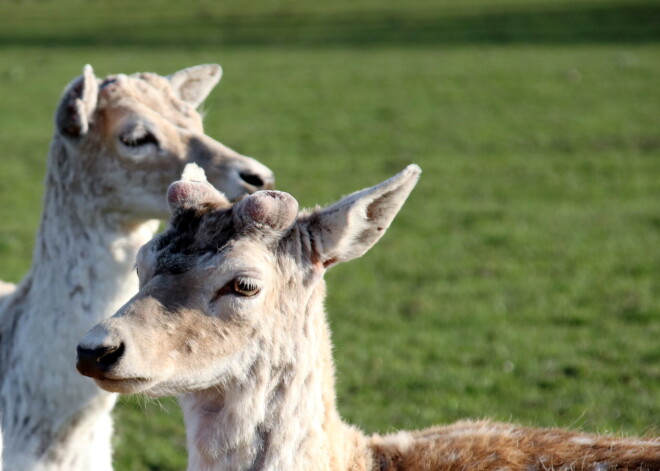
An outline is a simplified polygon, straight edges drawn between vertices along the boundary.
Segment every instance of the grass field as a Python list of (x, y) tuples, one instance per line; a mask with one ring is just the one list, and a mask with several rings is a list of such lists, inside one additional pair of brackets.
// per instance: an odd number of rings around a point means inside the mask
[[(471, 0), (460, 3), (436, 0), (393, 1), (279, 2), (173, 2), (166, 8), (149, 0), (139, 4), (56, 1), (0, 3), (0, 278), (16, 281), (27, 271), (41, 208), (42, 180), (55, 107), (62, 89), (89, 61), (98, 74), (151, 70), (165, 74), (196, 63), (219, 62), (226, 72), (205, 106), (207, 133), (242, 152), (258, 158), (276, 171), (278, 187), (295, 195), (304, 206), (332, 202), (343, 194), (379, 182), (414, 161), (425, 170), (421, 181), (386, 237), (363, 259), (330, 270), (327, 306), (336, 346), (339, 405), (344, 418), (368, 430), (385, 432), (468, 418), (492, 418), (542, 426), (569, 426), (580, 430), (629, 434), (660, 433), (660, 6), (657, 2), (583, 0), (569, 3), (528, 0)], [(175, 400), (154, 401), (138, 397), (124, 399), (117, 409), (116, 470), (179, 470), (185, 467), (185, 443), (180, 415)]]

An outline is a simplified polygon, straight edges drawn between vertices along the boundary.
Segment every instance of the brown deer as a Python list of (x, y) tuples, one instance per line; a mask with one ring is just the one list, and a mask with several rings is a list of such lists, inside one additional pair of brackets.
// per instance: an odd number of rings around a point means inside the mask
[(325, 292), (324, 273), (331, 266), (361, 256), (380, 239), (418, 180), (420, 169), (412, 164), (398, 175), (378, 185), (353, 194), (328, 207), (299, 213), (297, 201), (286, 192), (261, 191), (232, 204), (203, 179), (202, 173), (190, 171), (168, 189), (167, 197), (173, 213), (169, 229), (140, 249), (137, 258), (141, 290), (112, 317), (93, 327), (78, 346), (78, 370), (108, 391), (179, 396), (187, 428), (190, 471), (231, 470), (338, 470), (344, 471), (539, 470), (660, 470), (660, 440), (596, 436), (555, 429), (534, 429), (504, 423), (466, 422), (385, 436), (367, 436), (340, 419), (335, 403), (334, 370), (330, 334), (323, 306)]
[(98, 80), (89, 66), (66, 89), (56, 112), (55, 131), (48, 158), (43, 215), (37, 236), (31, 270), (17, 288), (1, 284), (0, 313), (0, 411), (4, 441), (4, 467), (10, 471), (106, 471), (111, 469), (111, 411), (116, 398), (84, 380), (71, 367), (71, 347), (91, 326), (110, 315), (137, 291), (138, 283), (133, 267), (136, 250), (153, 236), (160, 218), (167, 217), (167, 206), (162, 196), (170, 183), (178, 178), (186, 163), (196, 162), (206, 170), (211, 181), (232, 198), (274, 185), (272, 172), (265, 166), (226, 147), (205, 134), (197, 108), (220, 79), (221, 69), (216, 65), (203, 65), (182, 70), (166, 78), (155, 74), (115, 75)]

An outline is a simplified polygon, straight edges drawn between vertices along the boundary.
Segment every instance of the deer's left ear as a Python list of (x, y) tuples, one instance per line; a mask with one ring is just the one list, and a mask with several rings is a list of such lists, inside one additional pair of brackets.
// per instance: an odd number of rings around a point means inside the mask
[(88, 64), (83, 69), (83, 75), (75, 79), (72, 83), (68, 85), (62, 97), (55, 115), (56, 127), (60, 133), (68, 138), (75, 139), (82, 137), (87, 133), (90, 127), (92, 116), (97, 106), (98, 82), (94, 74), (92, 67)]
[(301, 222), (306, 225), (314, 243), (315, 257), (326, 267), (362, 256), (381, 238), (402, 206), (419, 179), (422, 170), (415, 164), (409, 166), (400, 173), (380, 184), (352, 194), (326, 208), (314, 212)]
[(187, 68), (179, 71), (169, 76), (170, 83), (176, 95), (182, 100), (197, 108), (207, 97), (211, 91), (218, 83), (222, 75), (222, 68), (217, 64), (204, 64)]

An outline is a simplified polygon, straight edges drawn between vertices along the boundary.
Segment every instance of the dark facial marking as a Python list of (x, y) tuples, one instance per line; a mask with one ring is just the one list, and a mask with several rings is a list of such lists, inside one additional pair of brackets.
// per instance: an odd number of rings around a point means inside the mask
[(99, 86), (99, 90), (101, 90), (108, 86), (109, 85), (114, 84), (117, 80), (115, 76), (110, 76), (108, 77), (107, 77), (101, 82)]
[(226, 209), (212, 209), (204, 206), (178, 210), (172, 220), (169, 229), (156, 239), (157, 263), (155, 274), (164, 273), (178, 274), (188, 271), (193, 265), (198, 257), (206, 253), (216, 253), (220, 250), (235, 236), (236, 232), (232, 216), (232, 208)]

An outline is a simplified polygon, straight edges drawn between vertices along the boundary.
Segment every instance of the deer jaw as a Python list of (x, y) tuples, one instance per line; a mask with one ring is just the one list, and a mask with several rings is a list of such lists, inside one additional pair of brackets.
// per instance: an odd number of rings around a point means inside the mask
[(254, 159), (241, 155), (204, 134), (201, 116), (196, 109), (220, 78), (221, 69), (213, 64), (189, 68), (167, 77), (145, 73), (141, 74), (109, 76), (102, 80), (95, 79), (90, 66), (86, 67), (83, 76), (73, 81), (66, 91), (56, 114), (57, 131), (53, 145), (65, 151), (66, 161), (55, 163), (70, 181), (75, 176), (86, 176), (70, 183), (70, 189), (94, 197), (95, 211), (117, 213), (134, 220), (166, 217), (167, 213), (162, 196), (169, 184), (178, 178), (187, 163), (195, 162), (205, 169), (210, 181), (233, 199), (260, 189), (272, 187), (274, 181), (272, 172)]

